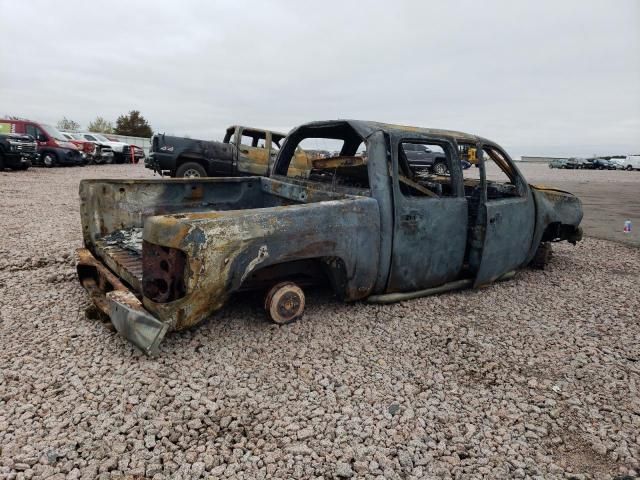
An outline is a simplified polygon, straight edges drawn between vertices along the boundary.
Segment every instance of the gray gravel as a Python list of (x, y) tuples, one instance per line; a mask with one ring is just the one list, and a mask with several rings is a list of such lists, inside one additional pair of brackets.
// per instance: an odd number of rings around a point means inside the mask
[(640, 472), (640, 250), (590, 238), (578, 246), (557, 245), (551, 266), (545, 271), (521, 271), (515, 279), (477, 291), (467, 291), (387, 306), (339, 303), (327, 293), (311, 293), (304, 320), (282, 328), (268, 323), (255, 300), (243, 296), (197, 329), (167, 336), (158, 359), (146, 358), (98, 321), (84, 318), (87, 296), (75, 280), (73, 252), (80, 243), (77, 186), (81, 177), (149, 176), (141, 166), (103, 166), (0, 174), (0, 479), (43, 478), (248, 478), (630, 478)]

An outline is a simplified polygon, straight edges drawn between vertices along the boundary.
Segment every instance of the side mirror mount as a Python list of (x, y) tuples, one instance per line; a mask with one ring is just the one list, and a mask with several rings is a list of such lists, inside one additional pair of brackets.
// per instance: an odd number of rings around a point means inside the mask
[(40, 142), (46, 142), (48, 140), (46, 136), (43, 134), (41, 133), (37, 135), (37, 140)]

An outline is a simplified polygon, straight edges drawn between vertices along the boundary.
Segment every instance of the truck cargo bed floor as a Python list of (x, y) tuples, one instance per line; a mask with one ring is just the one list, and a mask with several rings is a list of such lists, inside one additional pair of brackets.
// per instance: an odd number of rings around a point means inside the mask
[(142, 228), (131, 228), (133, 229), (118, 230), (95, 242), (95, 247), (96, 253), (105, 263), (108, 267), (124, 280), (139, 294), (142, 290)]

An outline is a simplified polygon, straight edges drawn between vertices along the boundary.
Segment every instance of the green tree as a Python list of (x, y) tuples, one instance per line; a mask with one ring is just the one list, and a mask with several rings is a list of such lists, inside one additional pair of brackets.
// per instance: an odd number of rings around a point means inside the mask
[(119, 116), (116, 122), (115, 134), (147, 138), (152, 136), (153, 132), (151, 127), (143, 116), (136, 110), (132, 110), (126, 115)]
[(108, 133), (113, 133), (113, 124), (102, 117), (98, 116), (93, 122), (89, 123), (88, 128), (89, 132), (105, 133), (110, 134)]
[(72, 120), (65, 117), (57, 122), (57, 128), (61, 130), (70, 131), (76, 131), (80, 129), (80, 125), (76, 122)]

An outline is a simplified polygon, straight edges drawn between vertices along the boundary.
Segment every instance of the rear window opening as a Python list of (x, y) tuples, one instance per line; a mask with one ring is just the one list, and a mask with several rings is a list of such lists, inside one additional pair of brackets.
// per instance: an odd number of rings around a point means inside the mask
[(332, 185), (333, 188), (346, 187), (360, 190), (369, 188), (369, 181), (367, 163), (367, 151), (366, 142), (352, 127), (345, 123), (336, 123), (331, 125), (313, 128), (309, 127), (298, 131), (288, 138), (281, 159), (274, 172), (292, 178), (301, 178), (300, 170), (291, 159), (292, 156), (298, 156), (302, 154), (306, 156), (309, 168), (307, 179), (311, 181)]

